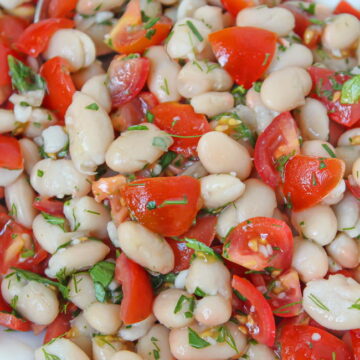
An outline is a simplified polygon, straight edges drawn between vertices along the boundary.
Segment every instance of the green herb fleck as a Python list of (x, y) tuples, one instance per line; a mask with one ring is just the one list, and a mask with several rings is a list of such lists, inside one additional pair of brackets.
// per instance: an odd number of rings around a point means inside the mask
[(199, 336), (194, 330), (189, 327), (188, 330), (188, 339), (189, 345), (193, 347), (193, 348), (200, 349), (210, 346), (210, 343)]
[(198, 30), (193, 23), (189, 20), (188, 21), (187, 19), (186, 24), (190, 29), (195, 36), (200, 42), (204, 40), (204, 39)]
[(336, 154), (334, 152), (329, 146), (328, 144), (322, 144), (322, 146), (325, 150), (332, 158), (336, 158)]
[(93, 104), (89, 104), (88, 106), (84, 107), (89, 110), (97, 111), (99, 110), (99, 106), (95, 103), (91, 103)]

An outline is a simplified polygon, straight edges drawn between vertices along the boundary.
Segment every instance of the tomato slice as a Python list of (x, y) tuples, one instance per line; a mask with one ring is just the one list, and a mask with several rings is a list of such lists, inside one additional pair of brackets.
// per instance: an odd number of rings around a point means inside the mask
[(122, 321), (126, 324), (133, 324), (141, 321), (147, 318), (152, 312), (152, 307), (154, 299), (154, 294), (148, 274), (142, 267), (133, 261), (126, 257), (124, 253), (123, 253), (117, 258), (115, 272), (115, 279), (122, 285), (123, 297), (121, 304), (120, 313)]
[(188, 176), (177, 176), (175, 177), (167, 177), (149, 178), (143, 179), (126, 184), (122, 189), (121, 193), (130, 211), (140, 223), (149, 229), (164, 236), (179, 236), (189, 229), (198, 211), (201, 207), (200, 190), (200, 183), (198, 180)]
[(43, 64), (40, 70), (40, 73), (46, 81), (47, 85), (47, 93), (44, 99), (44, 105), (49, 109), (54, 111), (60, 118), (64, 118), (67, 109), (71, 104), (73, 95), (76, 90), (69, 71), (70, 67), (68, 61), (60, 57), (55, 57)]
[(340, 14), (345, 13), (350, 14), (356, 16), (360, 21), (360, 11), (356, 9), (345, 0), (341, 0), (338, 4), (334, 11), (334, 14)]
[(316, 205), (338, 185), (344, 174), (345, 168), (343, 161), (335, 158), (329, 158), (327, 159), (300, 155), (296, 155), (286, 163), (285, 167), (284, 176), (283, 193), (288, 202), (296, 212)]
[(237, 16), (238, 12), (242, 10), (247, 7), (257, 6), (256, 5), (254, 0), (221, 0), (222, 3), (225, 9), (230, 12), (233, 16)]
[(0, 135), (0, 152), (2, 155), (0, 158), (0, 167), (5, 168), (11, 170), (15, 170), (22, 169), (24, 160), (19, 142), (16, 138), (4, 135)]
[(275, 53), (277, 37), (275, 33), (263, 29), (252, 27), (231, 27), (210, 34), (209, 38), (213, 51), (221, 66), (225, 68), (230, 74), (238, 85), (242, 85), (247, 89), (251, 87), (254, 82), (261, 78), (269, 66)]
[(45, 50), (49, 42), (51, 37), (57, 30), (69, 28), (74, 28), (74, 21), (69, 19), (59, 18), (43, 20), (37, 23), (31, 24), (21, 35), (14, 45), (16, 49), (32, 57), (36, 57)]
[(28, 24), (25, 20), (15, 16), (6, 15), (2, 15), (0, 18), (0, 38), (1, 42), (9, 46), (16, 42), (26, 28)]
[(63, 211), (64, 203), (58, 200), (46, 198), (44, 197), (39, 197), (35, 199), (33, 203), (33, 207), (39, 211), (56, 216), (62, 216), (64, 215)]
[(250, 335), (256, 340), (271, 347), (274, 345), (275, 337), (275, 320), (270, 306), (259, 290), (246, 279), (238, 276), (234, 274), (232, 282), (232, 286), (241, 296), (246, 298), (246, 301), (242, 301), (241, 311), (248, 315), (245, 324)]
[(353, 359), (351, 352), (345, 343), (333, 335), (322, 329), (306, 325), (294, 325), (290, 326), (285, 326), (281, 331), (280, 339), (281, 347), (281, 360), (329, 360), (349, 360)]
[(354, 360), (360, 360), (360, 329), (356, 329), (354, 330), (350, 330), (350, 334), (354, 356)]
[(257, 140), (255, 147), (254, 158), (254, 162), (256, 169), (263, 181), (274, 188), (279, 184), (286, 160), (300, 152), (299, 133), (295, 121), (289, 112), (284, 112), (276, 117), (260, 135)]
[[(334, 71), (329, 69), (312, 66), (308, 70), (313, 82), (313, 88), (311, 97), (315, 98), (322, 102), (327, 107), (329, 118), (334, 121), (347, 127), (351, 127), (360, 120), (360, 103), (354, 104), (343, 104), (340, 102), (341, 88), (344, 83), (351, 78), (351, 76), (337, 73)], [(337, 90), (334, 89), (335, 86)]]
[(74, 14), (74, 13), (78, 0), (65, 0), (67, 1), (59, 0), (51, 0), (49, 4), (48, 12), (50, 18), (72, 18)]
[(113, 106), (120, 106), (134, 99), (140, 92), (146, 83), (150, 70), (150, 60), (146, 58), (135, 55), (130, 57), (124, 56), (118, 56), (113, 59), (108, 70), (109, 80), (108, 86), (110, 91)]
[(196, 148), (200, 138), (200, 136), (212, 130), (205, 116), (201, 114), (196, 113), (191, 105), (185, 104), (181, 104), (173, 102), (161, 103), (150, 111), (155, 116), (154, 123), (161, 129), (171, 134), (179, 136), (180, 137), (173, 137), (174, 143), (170, 148), (170, 150), (187, 157), (192, 156), (197, 156)]
[[(194, 225), (185, 233), (179, 237), (180, 239), (187, 238), (195, 239), (203, 243), (208, 246), (210, 246), (215, 237), (216, 231), (217, 216), (210, 215), (198, 218), (195, 225)], [(175, 259), (175, 263), (174, 272), (178, 272), (189, 268), (192, 255), (194, 254), (194, 250), (188, 248), (185, 241), (178, 241), (174, 239), (168, 238), (167, 241), (171, 247), (174, 253)]]

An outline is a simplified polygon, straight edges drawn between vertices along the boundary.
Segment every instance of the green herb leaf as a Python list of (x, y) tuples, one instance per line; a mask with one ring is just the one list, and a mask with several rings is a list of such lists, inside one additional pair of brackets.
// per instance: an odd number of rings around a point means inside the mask
[(254, 82), (253, 86), (255, 91), (259, 93), (260, 93), (262, 85), (262, 82), (260, 81), (256, 81), (258, 82)]
[(60, 217), (56, 217), (52, 215), (48, 214), (44, 212), (41, 213), (44, 219), (50, 224), (59, 226), (65, 233), (65, 218)]
[(315, 15), (316, 4), (314, 3), (310, 3), (307, 7), (305, 4), (301, 3), (299, 3), (299, 8), (304, 11), (311, 15)]
[(159, 160), (159, 164), (162, 168), (162, 171), (164, 171), (173, 161), (177, 156), (177, 155), (175, 152), (169, 151), (163, 155)]
[(150, 40), (151, 40), (154, 35), (155, 35), (156, 31), (156, 29), (150, 29), (146, 31), (145, 37)]
[(355, 303), (350, 306), (349, 309), (353, 309), (360, 310), (360, 298), (358, 298)]
[(166, 138), (162, 137), (161, 137), (155, 136), (157, 137), (154, 137), (152, 142), (152, 146), (159, 148), (162, 150), (166, 151), (168, 148), (169, 144)]
[(273, 311), (274, 314), (282, 314), (289, 313), (290, 310), (283, 310), (285, 309), (289, 309), (287, 308), (295, 306), (303, 303), (301, 302), (303, 301), (296, 301), (298, 302), (294, 302), (286, 304), (282, 306), (281, 306)]
[(188, 339), (189, 345), (193, 347), (193, 348), (200, 349), (210, 346), (210, 343), (199, 336), (194, 330), (189, 327), (188, 330)]
[(343, 104), (355, 104), (359, 103), (360, 97), (360, 75), (356, 75), (350, 79), (345, 82), (342, 87), (340, 102)]
[(332, 158), (336, 158), (336, 154), (334, 152), (329, 146), (328, 144), (322, 144), (322, 146), (325, 150)]
[(229, 330), (226, 326), (220, 326), (218, 329), (218, 336), (216, 340), (218, 343), (222, 343), (226, 342), (236, 353), (239, 353), (239, 351), (236, 345), (236, 343), (232, 335)]
[(322, 303), (320, 299), (315, 296), (315, 295), (311, 293), (309, 296), (308, 296), (311, 301), (317, 306), (323, 310), (327, 311), (329, 312), (330, 310), (326, 305)]
[(155, 116), (149, 111), (147, 111), (145, 116), (147, 121), (150, 123), (153, 123), (154, 121)]
[(45, 349), (46, 348), (42, 348), (42, 351), (44, 355), (45, 359), (46, 360), (62, 360), (59, 357), (53, 354), (48, 353)]
[(195, 239), (187, 238), (182, 239), (186, 242), (186, 246), (191, 249), (195, 250), (196, 253), (202, 253), (208, 256), (212, 256), (216, 258), (221, 259), (221, 256), (214, 251), (213, 249), (201, 242)]
[(198, 287), (197, 286), (194, 292), (195, 295), (199, 297), (205, 297), (207, 295), (203, 290)]
[(246, 302), (247, 300), (247, 298), (241, 294), (238, 290), (234, 289), (233, 290), (234, 293), (241, 301)]
[(133, 125), (135, 126), (131, 126), (127, 128), (127, 131), (144, 130), (148, 130), (149, 128), (147, 126), (143, 125)]
[(16, 310), (16, 308), (18, 300), (18, 295), (16, 295), (11, 299), (10, 304), (11, 308), (15, 310)]
[(188, 26), (195, 36), (199, 41), (203, 41), (204, 39), (198, 30), (193, 23), (189, 20), (186, 21), (187, 26)]
[(180, 200), (166, 200), (161, 204), (157, 207), (160, 208), (170, 205), (179, 205), (188, 204), (188, 200), (186, 196), (184, 196), (184, 198)]
[(160, 19), (160, 17), (156, 17), (156, 18), (149, 19), (144, 25), (144, 29), (149, 29), (155, 25)]
[(111, 262), (105, 261), (101, 261), (93, 266), (89, 271), (89, 273), (93, 281), (101, 284), (105, 288), (109, 286), (109, 285), (112, 281), (114, 277), (115, 268), (115, 264)]
[(35, 251), (32, 249), (26, 249), (22, 251), (20, 255), (21, 258), (29, 258), (34, 256), (35, 255)]
[(84, 107), (89, 110), (97, 111), (99, 110), (99, 106), (95, 103), (91, 103), (93, 104), (89, 104), (88, 106)]
[(184, 295), (181, 295), (174, 309), (174, 313), (176, 314), (180, 312), (184, 303), (189, 303), (189, 312), (188, 310), (185, 314), (184, 313), (185, 317), (189, 318), (193, 316), (193, 312), (195, 307), (195, 300), (193, 296), (188, 297)]
[(39, 177), (43, 177), (44, 173), (45, 172), (40, 169), (38, 169), (37, 172), (37, 176)]

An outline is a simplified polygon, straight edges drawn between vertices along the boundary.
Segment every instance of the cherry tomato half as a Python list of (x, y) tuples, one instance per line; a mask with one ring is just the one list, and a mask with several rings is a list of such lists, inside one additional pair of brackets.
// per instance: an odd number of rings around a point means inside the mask
[(22, 169), (24, 160), (19, 142), (16, 138), (4, 135), (0, 135), (0, 152), (2, 155), (0, 158), (0, 167), (12, 170)]

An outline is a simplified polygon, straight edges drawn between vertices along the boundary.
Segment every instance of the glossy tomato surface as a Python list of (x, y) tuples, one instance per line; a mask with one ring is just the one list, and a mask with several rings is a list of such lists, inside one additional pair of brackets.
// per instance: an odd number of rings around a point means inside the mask
[(23, 161), (24, 163), (23, 155), (21, 150), (19, 141), (15, 138), (10, 136), (0, 135), (0, 154), (2, 154), (0, 158), (0, 167), (11, 170), (18, 170), (23, 168)]

